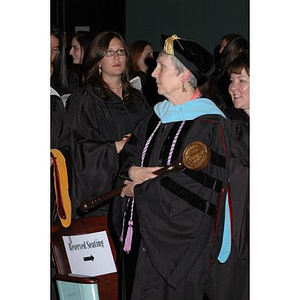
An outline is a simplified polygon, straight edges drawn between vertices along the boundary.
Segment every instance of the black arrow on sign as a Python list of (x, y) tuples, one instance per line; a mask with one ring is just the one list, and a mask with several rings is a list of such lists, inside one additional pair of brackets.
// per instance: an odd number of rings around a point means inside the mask
[(93, 261), (94, 259), (95, 258), (91, 255), (87, 257), (84, 257), (83, 260), (85, 261)]

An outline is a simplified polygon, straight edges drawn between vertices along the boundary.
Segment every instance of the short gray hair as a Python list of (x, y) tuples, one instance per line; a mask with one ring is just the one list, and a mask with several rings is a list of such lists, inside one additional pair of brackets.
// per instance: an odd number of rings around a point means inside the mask
[[(188, 70), (181, 62), (181, 61), (177, 59), (174, 55), (170, 55), (163, 51), (161, 52), (160, 52), (159, 56), (163, 55), (167, 55), (171, 57), (172, 63), (174, 64), (176, 71), (177, 69), (178, 75), (183, 72), (183, 71)], [(195, 76), (191, 73), (191, 76), (187, 82), (195, 89), (197, 86), (197, 80)]]

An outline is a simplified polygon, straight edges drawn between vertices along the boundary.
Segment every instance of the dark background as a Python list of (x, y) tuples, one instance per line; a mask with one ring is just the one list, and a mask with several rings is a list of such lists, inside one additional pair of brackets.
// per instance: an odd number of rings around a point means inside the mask
[(97, 32), (104, 30), (113, 30), (125, 35), (125, 6), (126, 0), (51, 0), (51, 24), (56, 24), (65, 32), (69, 35), (71, 33), (75, 31), (75, 26), (90, 26), (90, 31)]
[(126, 40), (129, 44), (138, 39), (145, 39), (151, 42), (156, 52), (160, 50), (159, 40), (162, 33), (170, 35), (174, 33), (183, 38), (193, 40), (199, 43), (210, 51), (218, 44), (222, 36), (228, 33), (239, 33), (249, 41), (249, 0), (51, 0), (50, 4), (51, 10), (50, 12), (51, 24), (56, 24), (65, 32), (66, 40), (69, 43), (70, 36), (75, 30), (75, 26), (88, 26), (90, 31), (97, 32), (105, 30), (113, 30), (119, 32)]

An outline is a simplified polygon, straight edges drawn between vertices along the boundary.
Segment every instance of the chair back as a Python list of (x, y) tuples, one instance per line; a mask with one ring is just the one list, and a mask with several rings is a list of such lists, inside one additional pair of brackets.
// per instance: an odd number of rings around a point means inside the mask
[[(116, 267), (117, 263), (116, 252), (113, 242), (108, 229), (106, 216), (96, 216), (94, 217), (85, 217), (77, 219), (73, 219), (70, 226), (66, 228), (61, 225), (60, 221), (53, 223), (51, 227), (51, 241), (52, 251), (58, 274), (56, 280), (61, 300), (73, 299), (76, 300), (118, 300), (118, 276)], [(97, 287), (99, 295), (95, 298), (76, 298), (76, 295), (91, 295), (96, 293)], [(64, 276), (72, 274), (74, 276), (68, 276)]]

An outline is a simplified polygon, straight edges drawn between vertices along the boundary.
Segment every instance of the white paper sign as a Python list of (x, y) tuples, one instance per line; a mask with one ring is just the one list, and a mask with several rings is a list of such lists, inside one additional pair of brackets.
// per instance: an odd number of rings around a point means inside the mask
[(109, 243), (106, 231), (102, 231), (100, 232), (80, 235), (64, 236), (62, 237), (70, 265), (71, 273), (75, 274), (91, 276), (97, 276), (117, 272), (111, 249)]

